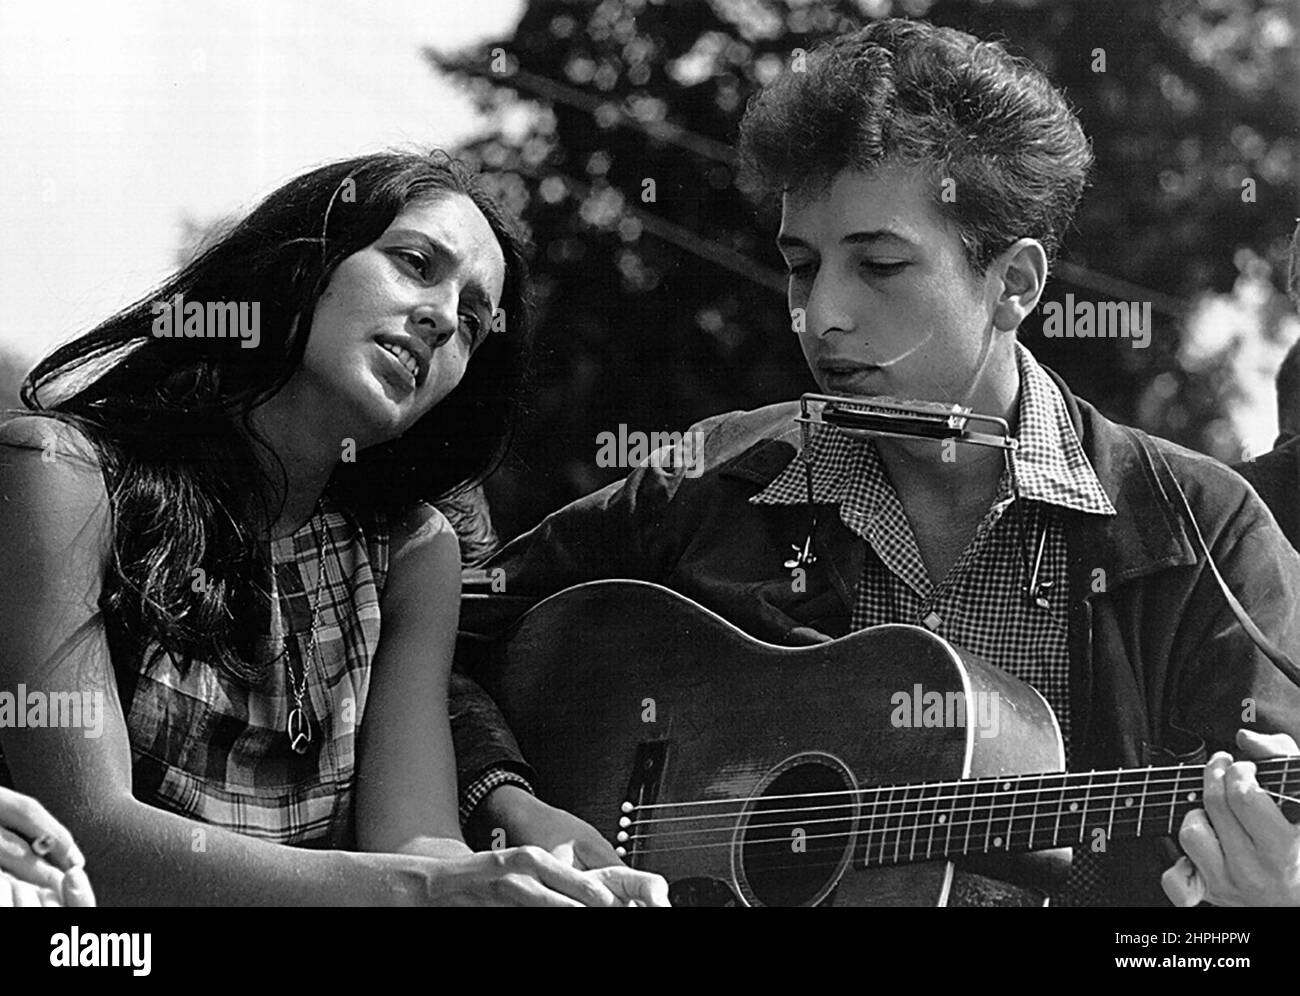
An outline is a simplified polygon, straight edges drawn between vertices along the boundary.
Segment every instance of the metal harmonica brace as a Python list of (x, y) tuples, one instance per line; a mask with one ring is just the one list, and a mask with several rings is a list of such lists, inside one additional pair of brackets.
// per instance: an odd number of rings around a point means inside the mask
[[(795, 420), (801, 424), (802, 441), (806, 449), (811, 428), (819, 424), (901, 438), (944, 439), (1014, 451), (1017, 445), (1006, 419), (977, 413), (960, 405), (926, 401), (907, 401), (886, 397), (851, 397), (806, 393), (800, 398), (800, 414)], [(972, 428), (972, 423), (991, 427), (996, 431), (983, 431)], [(819, 406), (814, 417), (813, 406)]]
[[(1046, 609), (1050, 606), (1043, 593), (1052, 583), (1039, 580), (1047, 534), (1046, 526), (1039, 531), (1037, 558), (1031, 557), (1015, 467), (1016, 439), (1011, 435), (1009, 423), (1001, 417), (980, 414), (960, 405), (927, 401), (909, 401), (879, 396), (855, 397), (805, 393), (800, 398), (800, 413), (796, 418), (801, 430), (801, 451), (808, 501), (812, 514), (811, 528), (803, 545), (792, 544), (793, 556), (784, 562), (784, 568), (794, 571), (816, 564), (818, 559), (814, 537), (817, 530), (818, 517), (814, 497), (810, 443), (813, 426), (827, 425), (847, 430), (901, 438), (946, 440), (1001, 449), (1013, 496), (1018, 538), (1025, 567), (1025, 593), (1039, 607)], [(972, 428), (972, 424), (989, 427), (994, 431)]]

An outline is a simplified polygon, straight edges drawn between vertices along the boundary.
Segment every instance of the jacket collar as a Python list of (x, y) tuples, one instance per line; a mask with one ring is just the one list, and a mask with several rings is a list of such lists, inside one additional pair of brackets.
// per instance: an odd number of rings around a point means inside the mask
[(1105, 571), (1110, 584), (1118, 583), (1176, 566), (1195, 564), (1199, 560), (1174, 496), (1177, 485), (1167, 464), (1158, 453), (1154, 441), (1143, 432), (1108, 420), (1086, 401), (1076, 398), (1060, 377), (1049, 369), (1048, 374), (1056, 381), (1089, 461), (1118, 514), (1109, 520), (1088, 521), (1090, 517), (1071, 517), (1066, 523), (1074, 558), (1085, 558)]
[[(1074, 567), (1089, 584), (1087, 594), (1107, 590), (1110, 586), (1172, 567), (1197, 563), (1198, 559), (1176, 503), (1172, 476), (1146, 433), (1109, 421), (1087, 402), (1075, 397), (1063, 380), (1051, 369), (1042, 367), (1058, 386), (1070, 419), (1099, 482), (1117, 513), (1111, 517), (1061, 510)], [(765, 489), (787, 466), (798, 451), (799, 429), (793, 424), (774, 438), (764, 439), (719, 468), (720, 475), (745, 480)], [(837, 515), (819, 515), (818, 541), (824, 544), (819, 552), (831, 555), (838, 574), (850, 589), (860, 574), (862, 555), (859, 538), (840, 523)]]

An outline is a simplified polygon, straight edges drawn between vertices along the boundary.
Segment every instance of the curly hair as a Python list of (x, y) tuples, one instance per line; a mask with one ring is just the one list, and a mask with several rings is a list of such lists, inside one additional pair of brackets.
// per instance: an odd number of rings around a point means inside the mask
[[(807, 192), (825, 188), (843, 169), (869, 171), (887, 162), (923, 165), (933, 182), (936, 203), (956, 223), (970, 267), (982, 273), (1000, 252), (1023, 236), (1039, 240), (1052, 260), (1082, 194), (1093, 159), (1089, 144), (1065, 99), (1034, 64), (1009, 54), (1000, 44), (920, 21), (887, 18), (814, 49), (751, 99), (740, 127), (741, 183), (764, 198), (789, 190)], [(955, 182), (950, 202), (942, 197), (943, 179)]]

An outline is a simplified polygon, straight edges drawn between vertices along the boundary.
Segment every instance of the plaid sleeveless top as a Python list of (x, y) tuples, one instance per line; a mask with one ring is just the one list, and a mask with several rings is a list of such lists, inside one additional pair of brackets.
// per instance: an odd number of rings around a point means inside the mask
[[(358, 732), (364, 714), (372, 662), (380, 634), (380, 602), (388, 569), (389, 533), (382, 519), (365, 532), (353, 516), (326, 497), (300, 530), (271, 544), (279, 611), (259, 622), (259, 659), (275, 660), (264, 684), (249, 688), (204, 662), (195, 662), (183, 673), (168, 654), (144, 653), (137, 664), (127, 718), (133, 757), (133, 794), (141, 802), (236, 832), (288, 845), (346, 849), (354, 847), (353, 804)], [(289, 668), (299, 682), (307, 675), (303, 706), (311, 722), (312, 741), (303, 755), (291, 750), (285, 726), (294, 703)], [(318, 615), (315, 649), (308, 659), (314, 604)]]

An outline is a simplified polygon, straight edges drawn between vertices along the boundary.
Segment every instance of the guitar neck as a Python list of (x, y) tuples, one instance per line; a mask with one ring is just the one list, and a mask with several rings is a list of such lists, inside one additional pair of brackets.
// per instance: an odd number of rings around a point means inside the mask
[[(1069, 846), (1090, 846), (1101, 840), (1173, 835), (1187, 812), (1202, 805), (1203, 765), (1184, 765), (1178, 766), (1072, 773), (1036, 774), (932, 783), (873, 787), (860, 791), (859, 861), (867, 867), (998, 852), (1025, 852)], [(1257, 762), (1257, 779), (1263, 788), (1285, 795), (1294, 795), (1300, 782), (1300, 756)]]

